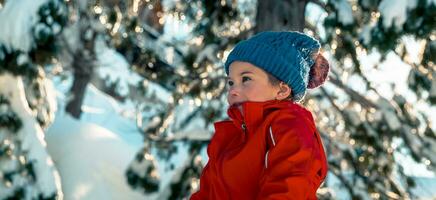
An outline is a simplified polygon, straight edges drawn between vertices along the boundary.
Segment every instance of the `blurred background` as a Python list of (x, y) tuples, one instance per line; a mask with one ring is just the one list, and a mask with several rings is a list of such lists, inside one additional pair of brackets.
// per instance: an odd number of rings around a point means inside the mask
[(332, 65), (329, 80), (322, 87), (309, 91), (303, 103), (313, 114), (327, 153), (329, 166), (328, 177), (316, 194), (322, 199), (436, 199), (436, 106), (436, 28), (436, 0), (428, 0), (167, 0), (0, 0), (0, 199), (187, 199), (198, 188), (200, 172), (207, 161), (206, 147), (213, 133), (213, 122), (227, 118), (226, 87), (223, 64), (232, 47), (239, 41), (265, 30), (281, 31), (286, 30), (302, 31), (320, 40), (323, 47), (322, 52)]

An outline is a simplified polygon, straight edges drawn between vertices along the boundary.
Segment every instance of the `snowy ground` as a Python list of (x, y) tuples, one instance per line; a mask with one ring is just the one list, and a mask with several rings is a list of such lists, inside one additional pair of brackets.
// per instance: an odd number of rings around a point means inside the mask
[(183, 143), (176, 143), (179, 151), (167, 162), (157, 159), (159, 166), (158, 170), (161, 177), (160, 192), (156, 194), (146, 196), (129, 188), (124, 174), (127, 167), (143, 144), (143, 138), (137, 129), (134, 120), (125, 116), (131, 107), (120, 104), (91, 85), (88, 86), (83, 107), (85, 111), (82, 116), (80, 121), (74, 119), (63, 111), (64, 93), (68, 82), (57, 83), (59, 108), (54, 122), (46, 133), (46, 139), (49, 151), (61, 176), (64, 195), (66, 199), (161, 199), (175, 172), (174, 170), (169, 170), (169, 163), (173, 163), (176, 168), (182, 164), (188, 156)]
[[(124, 174), (128, 165), (132, 160), (142, 143), (142, 137), (136, 132), (127, 130), (134, 127), (116, 113), (116, 105), (112, 99), (108, 98), (93, 87), (89, 87), (87, 91), (84, 106), (93, 109), (84, 109), (86, 110), (81, 121), (76, 120), (62, 110), (64, 105), (59, 104), (59, 110), (56, 115), (55, 121), (46, 133), (47, 148), (53, 159), (61, 175), (63, 191), (66, 199), (140, 199), (145, 197), (140, 193), (133, 191), (128, 187)], [(63, 102), (63, 96), (58, 93), (58, 102)], [(95, 101), (100, 101), (99, 106), (96, 106)]]
[(104, 128), (94, 124), (76, 120), (68, 115), (60, 114), (55, 121), (46, 134), (46, 138), (48, 145), (48, 149), (61, 175), (62, 185), (65, 199), (138, 199), (143, 198), (141, 193), (132, 191), (126, 183), (124, 174), (125, 170), (135, 155), (135, 147), (127, 143), (116, 134)]

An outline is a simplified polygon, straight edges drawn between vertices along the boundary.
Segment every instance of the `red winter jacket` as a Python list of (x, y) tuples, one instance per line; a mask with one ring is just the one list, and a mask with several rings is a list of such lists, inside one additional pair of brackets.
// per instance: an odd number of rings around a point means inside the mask
[(191, 196), (191, 200), (206, 199), (222, 200), (229, 199), (242, 200), (247, 199), (251, 200), (258, 199), (293, 199), (297, 200), (316, 199), (316, 191), (326, 176), (327, 170), (327, 163), (320, 136), (315, 127), (311, 113), (299, 105), (290, 101), (281, 101), (274, 100), (265, 102), (243, 102), (244, 115), (235, 107), (231, 107), (227, 110), (231, 120), (215, 123), (215, 133), (207, 149), (209, 160), (200, 177), (200, 189)]

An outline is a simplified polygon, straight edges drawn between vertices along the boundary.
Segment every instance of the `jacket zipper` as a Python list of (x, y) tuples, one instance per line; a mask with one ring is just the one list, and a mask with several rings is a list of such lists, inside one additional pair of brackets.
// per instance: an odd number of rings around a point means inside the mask
[(243, 131), (244, 135), (246, 132), (246, 124), (243, 122), (241, 125), (241, 127)]

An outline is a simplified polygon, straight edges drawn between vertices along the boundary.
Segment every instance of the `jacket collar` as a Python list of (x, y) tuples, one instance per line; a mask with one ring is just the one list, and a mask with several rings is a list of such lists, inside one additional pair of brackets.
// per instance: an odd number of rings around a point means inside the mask
[(293, 109), (291, 108), (299, 105), (291, 101), (287, 100), (269, 100), (271, 101), (259, 102), (254, 102), (248, 101), (241, 104), (243, 112), (240, 111), (237, 106), (230, 106), (227, 112), (229, 117), (231, 118), (233, 122), (237, 127), (242, 127), (244, 123), (245, 126), (250, 128), (253, 127), (257, 127), (265, 118), (265, 116), (275, 110), (279, 110), (287, 107)]

